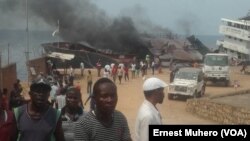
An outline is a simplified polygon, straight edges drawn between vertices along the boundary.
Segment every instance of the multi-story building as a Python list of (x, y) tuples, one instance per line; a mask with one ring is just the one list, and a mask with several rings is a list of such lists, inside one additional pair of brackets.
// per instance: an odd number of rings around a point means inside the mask
[(223, 52), (229, 54), (231, 58), (234, 58), (242, 60), (250, 60), (250, 11), (245, 17), (234, 20), (230, 19), (222, 18), (221, 20), (221, 24), (219, 28), (219, 33), (222, 34), (224, 39), (222, 40), (217, 40), (216, 44), (219, 48), (219, 52)]

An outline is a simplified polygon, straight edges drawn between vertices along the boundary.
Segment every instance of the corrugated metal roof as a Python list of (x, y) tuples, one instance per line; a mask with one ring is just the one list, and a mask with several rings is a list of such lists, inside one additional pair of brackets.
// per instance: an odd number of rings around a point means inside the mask
[(150, 41), (153, 48), (150, 49), (150, 50), (155, 56), (159, 56), (160, 59), (165, 60), (170, 60), (170, 59), (187, 61), (202, 60), (202, 54), (201, 54), (196, 50), (192, 48), (191, 49), (191, 44), (188, 40), (180, 39), (170, 39), (162, 38), (159, 38), (155, 39), (151, 39)]

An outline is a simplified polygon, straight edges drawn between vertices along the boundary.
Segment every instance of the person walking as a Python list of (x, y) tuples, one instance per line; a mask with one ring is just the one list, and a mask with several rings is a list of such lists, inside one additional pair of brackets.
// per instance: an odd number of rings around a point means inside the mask
[(139, 62), (137, 62), (135, 67), (136, 73), (136, 74), (137, 79), (140, 75), (141, 66)]
[(82, 61), (80, 64), (81, 76), (84, 77), (84, 68), (85, 70), (84, 64)]
[(120, 85), (122, 80), (123, 75), (123, 71), (124, 71), (122, 67), (120, 66), (119, 65), (117, 72), (119, 83)]
[(9, 110), (10, 109), (9, 106), (9, 100), (8, 96), (9, 98), (8, 89), (7, 88), (3, 88), (2, 97), (2, 105), (4, 109)]
[(104, 77), (109, 78), (109, 71), (105, 68), (104, 67), (103, 76)]
[(95, 108), (95, 103), (93, 99), (93, 93), (91, 93), (88, 97), (84, 103), (84, 105), (85, 107), (88, 102), (89, 100), (90, 102), (90, 111), (94, 110)]
[(91, 70), (88, 70), (87, 81), (87, 92), (90, 96), (92, 87), (93, 80), (91, 72)]
[(127, 64), (126, 64), (124, 68), (124, 77), (125, 81), (129, 81), (129, 68)]
[(87, 99), (84, 103), (85, 106), (86, 104), (90, 99), (90, 109), (94, 109), (95, 106), (93, 105), (95, 105), (93, 100), (92, 97), (92, 85), (93, 81), (92, 78), (91, 70), (88, 70), (87, 83), (87, 92), (89, 95)]
[(102, 65), (100, 61), (100, 58), (96, 64), (97, 71), (98, 77), (101, 77), (101, 71)]
[(60, 110), (66, 105), (65, 98), (66, 100), (66, 95), (64, 93), (60, 93), (56, 98), (56, 109)]
[(9, 106), (10, 110), (14, 110), (12, 109), (15, 108), (24, 104), (24, 98), (21, 94), (19, 87), (17, 83), (14, 83), (13, 85), (13, 89), (10, 93)]
[(51, 89), (51, 87), (48, 81), (44, 78), (41, 78), (34, 80), (32, 84), (30, 86), (29, 97), (30, 95), (30, 101), (24, 105), (21, 106), (14, 109), (14, 111), (16, 122), (16, 134), (13, 135), (14, 139), (20, 141), (55, 141), (53, 140), (60, 141), (64, 141), (64, 133), (63, 133), (61, 117), (60, 111), (55, 109), (50, 105), (49, 100), (50, 93)]
[(170, 72), (170, 83), (174, 81), (175, 74), (178, 72), (179, 68), (178, 67), (174, 67), (176, 68)]
[(154, 59), (151, 64), (152, 74), (153, 76), (155, 73), (155, 64), (156, 66)]
[(58, 92), (57, 93), (58, 95), (56, 97), (56, 103), (55, 101), (56, 105), (56, 109), (60, 110), (66, 105), (65, 101), (67, 86), (65, 87), (64, 88), (63, 83), (61, 79), (59, 82)]
[(246, 73), (247, 63), (248, 62), (243, 62), (242, 67), (240, 71), (241, 71), (241, 73), (245, 74)]
[(17, 79), (15, 84), (17, 85), (18, 94), (19, 92), (21, 94), (23, 90), (23, 85), (22, 87), (20, 79)]
[(118, 101), (117, 88), (114, 82), (108, 78), (101, 78), (95, 82), (93, 89), (93, 98), (96, 104), (96, 105), (95, 109), (89, 112), (83, 117), (82, 117), (76, 125), (75, 130), (75, 141), (108, 141), (106, 140), (113, 141), (132, 141), (126, 117), (120, 111), (116, 110), (115, 109)]
[(53, 82), (52, 82), (50, 94), (50, 99), (51, 105), (52, 107), (56, 107), (55, 105), (56, 99), (57, 94), (58, 96), (58, 90), (59, 88), (57, 84), (59, 84), (55, 81)]
[(162, 124), (160, 113), (156, 107), (157, 103), (161, 104), (163, 103), (164, 95), (164, 88), (168, 86), (166, 83), (158, 78), (154, 77), (152, 77), (147, 79), (146, 79), (143, 85), (143, 90), (145, 98), (144, 102), (141, 105), (138, 112), (135, 125), (135, 137), (136, 141), (148, 141), (149, 139), (149, 135), (148, 131), (149, 129), (149, 125), (157, 125)]
[(74, 72), (75, 74), (74, 69), (70, 64), (69, 71), (69, 76), (74, 76)]
[(113, 81), (115, 84), (116, 82), (117, 75), (118, 69), (118, 65), (116, 64), (115, 63), (113, 67), (112, 68), (112, 72), (111, 70)]
[(132, 80), (133, 79), (135, 78), (136, 67), (136, 64), (133, 62), (131, 65)]

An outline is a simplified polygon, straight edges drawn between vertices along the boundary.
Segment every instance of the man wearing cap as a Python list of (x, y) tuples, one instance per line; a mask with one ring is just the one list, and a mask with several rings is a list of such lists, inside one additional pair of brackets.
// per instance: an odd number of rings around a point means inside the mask
[(61, 119), (60, 112), (52, 107), (49, 102), (48, 100), (50, 95), (51, 87), (48, 81), (44, 78), (40, 78), (36, 80), (30, 85), (30, 89), (29, 93), (30, 97), (30, 101), (26, 104), (22, 106), (15, 108), (14, 111), (16, 122), (16, 134), (12, 136), (14, 136), (18, 141), (64, 141), (64, 134), (62, 128), (62, 123)]
[(155, 77), (151, 77), (151, 78), (146, 79), (143, 85), (143, 89), (145, 98), (144, 102), (142, 104), (139, 109), (135, 125), (135, 137), (136, 141), (148, 141), (149, 139), (149, 134), (148, 136), (149, 125), (153, 125), (162, 124), (162, 122), (160, 114), (156, 106), (157, 103), (162, 104), (164, 97), (164, 89), (167, 85), (168, 86), (165, 82)]

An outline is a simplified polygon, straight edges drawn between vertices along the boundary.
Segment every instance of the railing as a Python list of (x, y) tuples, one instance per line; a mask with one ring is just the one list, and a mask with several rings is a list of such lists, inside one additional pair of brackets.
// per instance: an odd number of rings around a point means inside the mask
[(235, 51), (245, 54), (249, 54), (249, 49), (247, 49), (247, 47), (242, 45), (230, 43), (230, 42), (219, 40), (217, 40), (216, 45), (219, 46), (221, 45), (225, 48)]
[(221, 25), (219, 29), (219, 33), (227, 35), (241, 39), (248, 41), (250, 41), (250, 32), (246, 30), (241, 29), (229, 26), (223, 25)]

